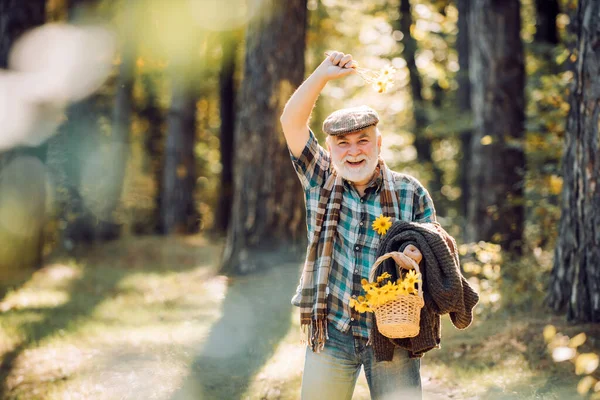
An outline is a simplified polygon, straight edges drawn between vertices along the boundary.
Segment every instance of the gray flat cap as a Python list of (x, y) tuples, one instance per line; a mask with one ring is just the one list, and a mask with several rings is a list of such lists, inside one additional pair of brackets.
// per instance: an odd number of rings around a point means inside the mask
[(351, 133), (362, 130), (367, 127), (376, 125), (379, 121), (379, 116), (375, 110), (365, 105), (356, 107), (341, 109), (334, 112), (326, 118), (323, 124), (323, 131), (329, 135), (336, 136)]

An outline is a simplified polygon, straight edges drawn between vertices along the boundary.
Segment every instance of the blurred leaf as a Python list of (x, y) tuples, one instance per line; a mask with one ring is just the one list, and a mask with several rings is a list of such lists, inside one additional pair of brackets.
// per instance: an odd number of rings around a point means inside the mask
[(599, 357), (594, 353), (583, 353), (578, 356), (575, 363), (576, 369), (576, 374), (579, 375), (586, 374), (590, 374), (595, 371), (598, 367), (599, 363)]
[(485, 135), (487, 136), (482, 137), (480, 141), (482, 145), (486, 146), (492, 144), (493, 140), (493, 138), (489, 135)]
[(577, 386), (577, 392), (581, 395), (583, 396), (587, 394), (592, 387), (596, 382), (594, 378), (590, 376), (586, 376), (580, 380)]
[(581, 333), (571, 338), (571, 339), (569, 343), (569, 347), (576, 348), (584, 344), (587, 338), (587, 337), (585, 333)]

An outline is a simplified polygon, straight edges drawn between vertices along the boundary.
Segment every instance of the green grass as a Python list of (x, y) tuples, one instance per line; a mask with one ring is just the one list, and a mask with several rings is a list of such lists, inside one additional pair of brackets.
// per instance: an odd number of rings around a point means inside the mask
[[(304, 353), (300, 340), (297, 310), (290, 305), (289, 299), (297, 284), (300, 262), (285, 261), (276, 254), (266, 255), (263, 263), (268, 267), (261, 273), (235, 278), (219, 276), (216, 270), (222, 244), (210, 242), (199, 236), (184, 238), (135, 238), (107, 244), (87, 251), (79, 261), (53, 260), (23, 283), (8, 289), (0, 304), (0, 398), (21, 399), (298, 399), (299, 395)], [(562, 399), (577, 398), (575, 388), (577, 381), (571, 364), (554, 364), (547, 354), (542, 336), (543, 326), (553, 322), (563, 333), (574, 334), (584, 330), (598, 335), (598, 327), (568, 327), (559, 319), (540, 312), (515, 315), (496, 314), (485, 320), (479, 319), (466, 331), (458, 331), (444, 318), (442, 348), (425, 354), (422, 371), (426, 399)], [(361, 373), (354, 399), (369, 399), (366, 381)]]

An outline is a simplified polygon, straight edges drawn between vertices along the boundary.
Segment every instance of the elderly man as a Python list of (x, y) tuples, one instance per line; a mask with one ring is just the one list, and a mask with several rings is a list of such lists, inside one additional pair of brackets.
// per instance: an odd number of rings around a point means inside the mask
[(290, 98), (280, 119), (293, 163), (303, 187), (306, 205), (309, 246), (306, 261), (298, 290), (291, 303), (301, 308), (301, 321), (308, 345), (302, 382), (302, 399), (351, 399), (361, 366), (364, 368), (372, 398), (380, 399), (421, 398), (420, 363), (419, 358), (411, 358), (405, 349), (395, 348), (392, 361), (376, 362), (368, 339), (372, 321), (364, 314), (359, 314), (349, 306), (350, 300), (360, 295), (362, 278), (368, 278), (370, 268), (375, 260), (380, 237), (371, 227), (374, 220), (382, 214), (397, 220), (421, 222), (432, 222), (436, 219), (434, 206), (426, 189), (413, 177), (390, 170), (380, 156), (382, 137), (377, 127), (380, 118), (373, 109), (365, 106), (344, 109), (334, 112), (324, 122), (323, 129), (326, 134), (327, 151), (319, 145), (308, 125), (310, 115), (319, 94), (329, 80), (345, 77), (355, 72), (355, 65), (350, 54), (332, 52)]

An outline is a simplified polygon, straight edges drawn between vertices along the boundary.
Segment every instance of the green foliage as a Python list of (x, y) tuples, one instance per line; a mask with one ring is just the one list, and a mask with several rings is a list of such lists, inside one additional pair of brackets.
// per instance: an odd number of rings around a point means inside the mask
[[(325, 51), (335, 49), (352, 54), (363, 68), (377, 69), (390, 64), (398, 70), (395, 84), (388, 93), (378, 94), (358, 76), (328, 83), (312, 115), (311, 126), (321, 139), (321, 123), (328, 114), (338, 108), (361, 104), (370, 104), (379, 111), (384, 142), (382, 155), (392, 168), (413, 175), (430, 188), (439, 170), (441, 174), (440, 188), (435, 193), (439, 200), (440, 221), (455, 236), (460, 237), (464, 218), (461, 211), (462, 195), (460, 186), (461, 134), (472, 127), (472, 116), (457, 109), (457, 95), (459, 67), (456, 47), (458, 14), (455, 3), (450, 1), (412, 0), (412, 34), (417, 43), (416, 60), (422, 83), (423, 103), (413, 103), (402, 35), (398, 30), (400, 0), (381, 0), (366, 2), (350, 2), (338, 0), (308, 0), (309, 24), (307, 34), (306, 66), (308, 75), (322, 61)], [(149, 151), (147, 141), (152, 128), (157, 128), (163, 141), (157, 152), (164, 151), (165, 120), (171, 100), (170, 77), (173, 67), (185, 62), (193, 63), (195, 74), (189, 85), (196, 85), (199, 93), (196, 154), (197, 166), (196, 206), (201, 211), (203, 230), (211, 227), (219, 199), (221, 162), (220, 158), (219, 71), (224, 52), (223, 37), (233, 33), (238, 44), (236, 82), (243, 80), (243, 31), (249, 18), (262, 10), (247, 10), (244, 2), (232, 1), (221, 7), (216, 0), (204, 1), (204, 7), (185, 13), (187, 1), (180, 0), (168, 5), (160, 0), (143, 0), (134, 7), (136, 27), (134, 37), (137, 54), (134, 94), (135, 107), (131, 127), (131, 150), (126, 183), (117, 216), (128, 232), (153, 232), (135, 227), (151, 225), (155, 217), (158, 183), (151, 167), (160, 157)], [(548, 271), (560, 216), (560, 196), (562, 185), (560, 162), (564, 143), (569, 87), (573, 78), (568, 66), (573, 33), (568, 31), (569, 13), (574, 10), (575, 1), (561, 1), (562, 12), (557, 21), (562, 43), (550, 50), (532, 41), (536, 30), (534, 0), (523, 0), (522, 5), (522, 37), (525, 43), (527, 80), (526, 133), (522, 144), (528, 159), (525, 185), (526, 231), (525, 259), (515, 262), (501, 261), (501, 278), (472, 275), (488, 283), (503, 300), (511, 299), (511, 305), (526, 304), (526, 296), (536, 296), (543, 291), (539, 277)], [(112, 15), (112, 22), (122, 40), (129, 24), (124, 2), (101, 1), (98, 8), (105, 15)], [(114, 77), (101, 91), (102, 115), (105, 121), (103, 132), (110, 132), (110, 99), (114, 98), (115, 82)], [(431, 141), (433, 163), (418, 163), (414, 143), (417, 133)], [(151, 122), (144, 111), (151, 99), (159, 112), (162, 123)], [(422, 115), (427, 124), (421, 132), (415, 132), (415, 115)], [(51, 1), (53, 15), (61, 15), (60, 1)], [(506, 297), (501, 291), (509, 285), (516, 295)], [(473, 248), (466, 262), (479, 262)], [(49, 230), (59, 229), (59, 223), (50, 223)]]
[(526, 195), (527, 215), (526, 235), (530, 248), (541, 247), (545, 249), (554, 248), (560, 216), (560, 196), (562, 188), (561, 162), (565, 141), (566, 120), (569, 109), (568, 98), (573, 75), (567, 68), (569, 50), (562, 44), (549, 51), (534, 44), (528, 46), (527, 59), (528, 82), (526, 87), (528, 100), (526, 111), (526, 137), (524, 145), (527, 158), (527, 169), (525, 191)]
[(502, 303), (500, 290), (502, 277), (501, 273), (502, 261), (502, 257), (501, 250), (499, 245), (483, 242), (478, 243), (464, 244), (459, 247), (459, 254), (461, 257), (461, 265), (463, 272), (474, 289), (480, 295), (480, 300), (475, 312), (479, 315), (487, 316), (499, 310)]
[(499, 311), (507, 313), (513, 313), (520, 310), (525, 311), (542, 307), (549, 274), (552, 267), (552, 250), (543, 250), (538, 247), (533, 252), (518, 259), (512, 259), (502, 252), (500, 245), (484, 242), (464, 244), (458, 247), (463, 272), (480, 296), (480, 302), (475, 312), (482, 317), (487, 317)]

